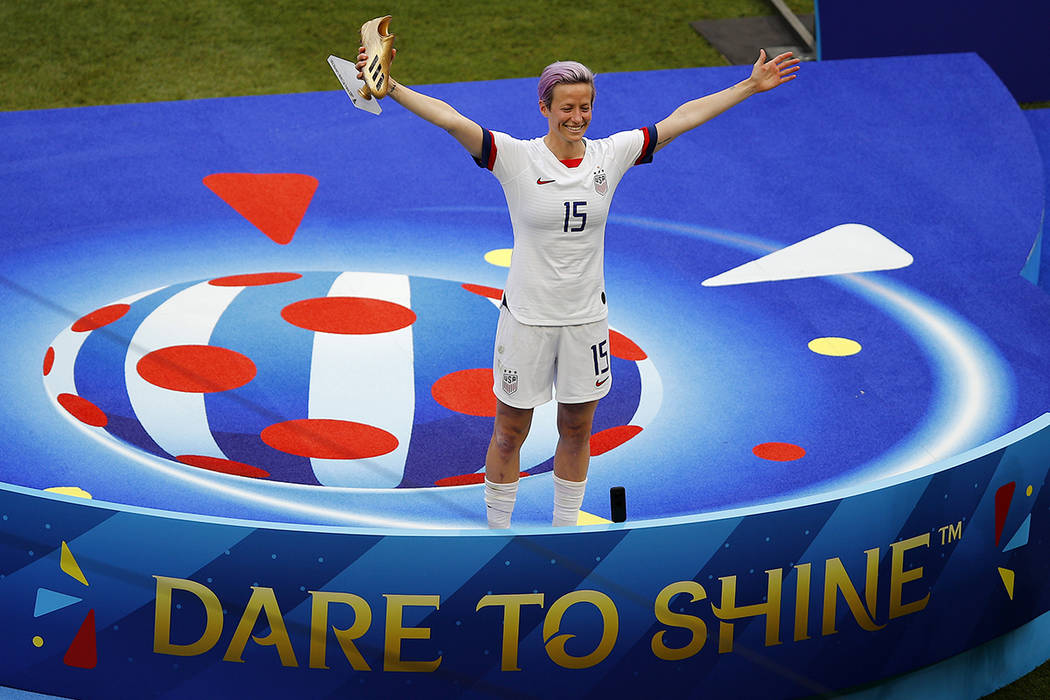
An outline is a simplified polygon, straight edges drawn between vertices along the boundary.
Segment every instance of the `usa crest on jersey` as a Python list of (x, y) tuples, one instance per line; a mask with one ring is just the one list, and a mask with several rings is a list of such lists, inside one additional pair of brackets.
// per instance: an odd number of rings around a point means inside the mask
[(599, 168), (594, 174), (594, 189), (596, 193), (603, 196), (607, 194), (608, 188), (608, 183), (606, 174), (603, 168)]
[(502, 369), (502, 388), (505, 393), (510, 394), (514, 394), (518, 387), (518, 374), (517, 370), (506, 368)]

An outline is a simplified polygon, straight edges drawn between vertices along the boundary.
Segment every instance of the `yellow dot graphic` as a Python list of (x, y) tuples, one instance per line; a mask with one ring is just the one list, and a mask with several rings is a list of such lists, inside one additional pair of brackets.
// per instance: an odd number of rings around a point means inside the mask
[(1033, 493), (1033, 486), (1029, 484), (1026, 490), (1026, 495), (1030, 497)]
[(44, 643), (43, 638), (39, 636), (34, 636), (32, 640), (33, 645), (38, 648), (42, 647)]
[(484, 256), (485, 261), (495, 266), (506, 267), (510, 268), (512, 249), (508, 248), (504, 248), (502, 249), (495, 249), (488, 252)]
[(854, 355), (860, 352), (862, 346), (857, 342), (848, 338), (834, 337), (824, 337), (811, 340), (808, 344), (808, 348), (815, 353), (827, 356), (842, 357)]

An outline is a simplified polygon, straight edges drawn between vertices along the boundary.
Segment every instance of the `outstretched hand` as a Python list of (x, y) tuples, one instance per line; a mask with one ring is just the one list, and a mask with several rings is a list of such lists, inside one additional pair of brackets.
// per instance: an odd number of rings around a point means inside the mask
[[(368, 56), (364, 47), (362, 45), (359, 49), (359, 53), (357, 58), (356, 67), (358, 70), (357, 76), (359, 80), (364, 80), (363, 72), (368, 60)], [(397, 50), (396, 48), (391, 51), (391, 60), (396, 57)]]
[(764, 92), (796, 78), (795, 74), (799, 69), (800, 58), (792, 58), (792, 52), (787, 52), (779, 55), (772, 59), (767, 61), (764, 49), (762, 49), (758, 58), (753, 67), (751, 80), (757, 92)]

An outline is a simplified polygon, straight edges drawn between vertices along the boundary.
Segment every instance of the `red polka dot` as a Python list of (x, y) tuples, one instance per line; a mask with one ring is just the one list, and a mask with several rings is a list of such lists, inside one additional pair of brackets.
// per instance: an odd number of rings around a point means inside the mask
[(353, 297), (322, 297), (299, 301), (285, 307), (280, 314), (288, 322), (298, 327), (313, 331), (340, 334), (375, 334), (395, 331), (415, 323), (416, 314), (410, 309), (395, 303), (377, 299)]
[(797, 460), (805, 456), (806, 452), (803, 448), (795, 444), (780, 442), (769, 442), (755, 446), (751, 451), (757, 456), (765, 460), (786, 462)]
[(262, 431), (261, 438), (267, 445), (283, 452), (304, 457), (331, 459), (361, 459), (375, 457), (390, 453), (398, 447), (399, 442), (394, 435), (377, 427), (349, 421), (330, 419), (297, 419), (271, 425)]
[(622, 359), (634, 361), (643, 360), (647, 358), (646, 353), (641, 348), (628, 338), (622, 334), (614, 330), (610, 330), (610, 353), (615, 357)]
[(489, 298), (498, 300), (502, 299), (503, 290), (496, 288), (466, 283), (462, 285), (463, 289), (478, 295)]
[(44, 376), (48, 376), (50, 373), (53, 367), (56, 355), (53, 347), (49, 347), (45, 354), (43, 365), (43, 372)]
[(260, 478), (265, 478), (270, 476), (269, 472), (254, 466), (231, 460), (200, 455), (180, 455), (175, 458), (180, 462), (187, 465), (232, 475)]
[(75, 418), (83, 423), (96, 427), (105, 427), (108, 423), (108, 417), (100, 408), (90, 401), (79, 396), (66, 393), (62, 393), (57, 396), (58, 403)]
[(196, 345), (179, 345), (159, 349), (149, 353), (140, 359), (136, 368), (140, 376), (149, 383), (165, 389), (190, 393), (207, 393), (225, 391), (243, 386), (253, 379), (257, 370), (251, 359), (235, 351), (220, 347)]
[[(485, 473), (473, 473), (443, 478), (436, 481), (435, 485), (440, 487), (479, 484), (483, 483), (485, 479)], [(531, 475), (526, 472), (519, 472), (519, 478), (527, 477)]]
[(297, 273), (288, 273), (273, 272), (269, 273), (259, 273), (228, 276), (214, 279), (209, 281), (208, 284), (220, 287), (251, 286), (260, 286), (283, 283), (299, 279), (303, 276)]
[(642, 427), (630, 425), (623, 425), (610, 428), (599, 432), (592, 435), (590, 439), (590, 452), (591, 456), (596, 456), (604, 453), (621, 445), (634, 437), (642, 431)]
[(124, 316), (130, 309), (129, 304), (114, 304), (96, 310), (78, 319), (72, 326), (73, 332), (85, 332), (94, 330), (102, 327), (114, 322)]
[(444, 407), (458, 413), (475, 416), (492, 417), (496, 416), (497, 401), (493, 393), (493, 377), (491, 368), (461, 370), (445, 375), (434, 383), (431, 390), (435, 400)]

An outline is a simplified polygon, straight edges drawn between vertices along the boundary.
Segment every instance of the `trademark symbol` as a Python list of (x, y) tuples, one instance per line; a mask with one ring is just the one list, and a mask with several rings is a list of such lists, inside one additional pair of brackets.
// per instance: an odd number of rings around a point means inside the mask
[(941, 544), (944, 545), (957, 541), (961, 539), (963, 522), (959, 520), (957, 523), (944, 526), (939, 528), (939, 531), (941, 535)]

